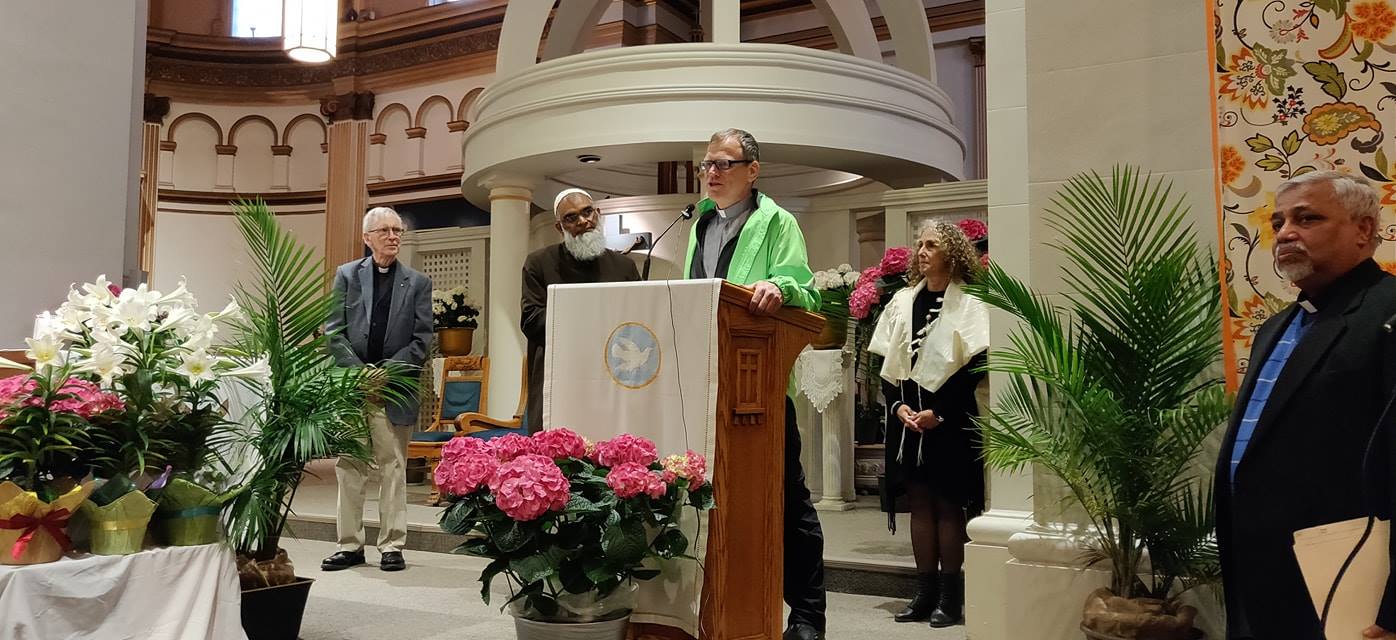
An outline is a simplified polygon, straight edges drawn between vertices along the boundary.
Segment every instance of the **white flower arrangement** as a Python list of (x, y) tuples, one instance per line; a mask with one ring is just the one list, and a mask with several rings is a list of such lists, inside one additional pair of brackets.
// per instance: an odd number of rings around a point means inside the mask
[[(181, 395), (225, 375), (259, 381), (270, 376), (266, 357), (234, 356), (213, 345), (220, 321), (240, 318), (239, 306), (233, 300), (218, 313), (198, 314), (196, 300), (183, 281), (168, 295), (148, 288), (146, 284), (124, 290), (111, 283), (102, 275), (94, 282), (71, 288), (67, 298), (55, 313), (45, 311), (36, 318), (34, 336), (26, 339), (28, 356), (40, 371), (65, 366), (75, 373), (89, 375), (107, 389), (126, 391), (124, 377), (142, 371), (149, 373), (149, 381), (157, 395)], [(196, 395), (204, 395), (210, 390), (202, 387)]]
[(462, 286), (457, 286), (449, 289), (441, 290), (434, 289), (432, 293), (432, 303), (435, 329), (452, 328), (468, 328), (473, 329), (478, 326), (477, 318), (481, 312), (481, 307), (469, 294), (468, 290)]
[(814, 273), (814, 286), (821, 291), (827, 291), (850, 290), (853, 285), (857, 283), (860, 273), (852, 269), (850, 264), (842, 264), (832, 269), (819, 271)]

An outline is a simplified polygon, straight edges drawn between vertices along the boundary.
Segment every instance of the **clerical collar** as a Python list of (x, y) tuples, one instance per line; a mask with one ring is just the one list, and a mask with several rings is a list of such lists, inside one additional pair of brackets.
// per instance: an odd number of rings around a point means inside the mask
[(738, 202), (726, 209), (717, 206), (715, 209), (720, 218), (725, 220), (729, 219), (738, 218), (754, 209), (756, 205), (756, 192), (754, 189), (749, 197)]
[(393, 271), (396, 265), (396, 261), (395, 260), (386, 267), (380, 266), (375, 262), (373, 264), (378, 274), (387, 274)]
[(1328, 285), (1319, 295), (1313, 296), (1301, 292), (1296, 301), (1303, 310), (1311, 314), (1317, 313), (1331, 306), (1345, 308), (1356, 292), (1376, 281), (1385, 273), (1373, 259), (1366, 259)]

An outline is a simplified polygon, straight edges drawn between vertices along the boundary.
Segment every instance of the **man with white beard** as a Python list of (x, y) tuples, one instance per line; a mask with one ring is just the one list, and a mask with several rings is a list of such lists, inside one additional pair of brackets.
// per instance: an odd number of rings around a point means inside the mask
[(604, 235), (600, 229), (600, 213), (589, 194), (581, 189), (570, 188), (558, 194), (554, 201), (555, 227), (562, 235), (564, 241), (533, 252), (527, 257), (523, 268), (521, 328), (527, 340), (528, 365), (527, 400), (524, 423), (530, 433), (537, 433), (542, 427), (543, 366), (545, 346), (547, 289), (550, 284), (566, 284), (635, 281), (640, 279), (636, 266), (629, 258), (606, 248)]

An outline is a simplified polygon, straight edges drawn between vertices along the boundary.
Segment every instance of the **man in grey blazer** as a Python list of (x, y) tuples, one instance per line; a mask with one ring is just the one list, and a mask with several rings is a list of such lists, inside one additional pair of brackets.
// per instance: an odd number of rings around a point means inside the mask
[[(363, 240), (373, 255), (338, 267), (333, 286), (343, 305), (326, 323), (333, 355), (340, 366), (376, 368), (388, 360), (420, 368), (426, 356), (433, 329), (431, 298), (432, 284), (428, 277), (397, 261), (404, 226), (399, 214), (387, 206), (370, 209), (363, 219)], [(379, 502), (380, 528), (377, 543), (382, 571), (396, 571), (406, 568), (402, 553), (406, 540), (406, 507), (405, 462), (406, 450), (419, 411), (416, 397), (384, 407), (376, 402), (369, 404), (370, 446), (374, 465), (380, 472)], [(323, 571), (343, 570), (365, 562), (363, 548), (366, 537), (363, 524), (364, 486), (370, 465), (352, 458), (340, 457), (335, 467), (338, 487), (337, 516), (338, 551), (321, 562)]]

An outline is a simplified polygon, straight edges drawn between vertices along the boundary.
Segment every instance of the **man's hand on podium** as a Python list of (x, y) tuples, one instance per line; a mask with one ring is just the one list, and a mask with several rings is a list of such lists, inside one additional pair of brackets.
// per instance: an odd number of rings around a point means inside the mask
[(774, 315), (784, 303), (783, 295), (776, 285), (768, 281), (758, 281), (753, 288), (754, 294), (749, 306), (749, 311), (758, 315)]

